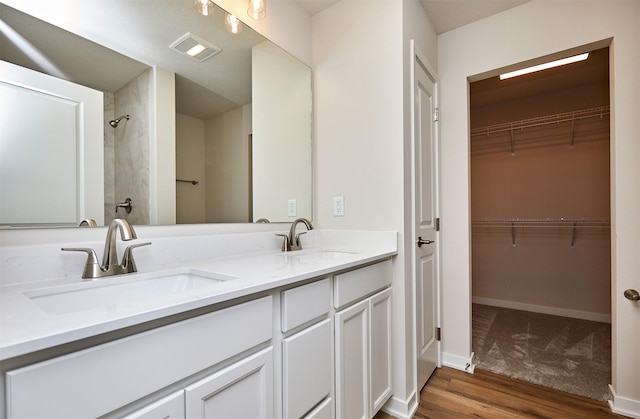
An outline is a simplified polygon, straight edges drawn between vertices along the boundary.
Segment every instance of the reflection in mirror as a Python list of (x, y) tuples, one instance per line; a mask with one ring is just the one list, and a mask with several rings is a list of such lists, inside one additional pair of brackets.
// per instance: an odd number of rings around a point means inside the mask
[[(274, 222), (311, 216), (311, 90), (310, 69), (247, 27), (239, 34), (232, 35), (224, 30), (224, 10), (217, 8), (214, 16), (204, 17), (194, 12), (191, 1), (155, 2), (153, 8), (146, 7), (144, 2), (121, 0), (94, 0), (91, 10), (79, 7), (79, 0), (56, 2), (56, 13), (51, 12), (51, 3), (9, 0), (0, 5), (0, 60), (89, 87), (102, 93), (101, 163), (92, 164), (77, 158), (74, 164), (97, 171), (100, 166), (99, 184), (91, 190), (101, 190), (99, 207), (104, 210), (96, 215), (95, 204), (89, 211), (79, 202), (71, 206), (74, 213), (63, 222), (47, 216), (49, 203), (34, 205), (35, 196), (24, 190), (13, 191), (40, 211), (38, 222), (0, 219), (0, 225), (46, 225), (50, 226), (75, 225), (85, 218), (107, 223), (114, 217), (126, 218), (134, 224), (158, 224), (220, 222), (252, 222), (264, 217)], [(209, 60), (198, 62), (167, 48), (171, 43), (187, 32), (195, 33), (222, 51)], [(87, 181), (78, 168), (73, 188), (77, 197), (84, 198)], [(31, 45), (30, 51), (38, 51), (53, 65), (46, 67), (23, 46)], [(32, 170), (29, 177), (45, 179), (52, 174)], [(65, 17), (63, 3), (75, 11), (73, 20)], [(108, 122), (129, 114), (114, 128)], [(117, 205), (125, 202), (130, 200), (129, 213)], [(17, 141), (24, 141), (24, 131), (17, 130)], [(76, 154), (86, 146), (77, 141)], [(5, 173), (0, 172), (0, 185), (4, 186)], [(49, 139), (52, 130), (40, 127)], [(0, 118), (5, 117), (2, 104)]]

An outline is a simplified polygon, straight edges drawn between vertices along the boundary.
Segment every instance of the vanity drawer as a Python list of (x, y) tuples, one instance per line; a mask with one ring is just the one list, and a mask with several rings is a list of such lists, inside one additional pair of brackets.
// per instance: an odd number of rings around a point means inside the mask
[(38, 418), (98, 417), (161, 389), (171, 384), (241, 353), (271, 339), (273, 318), (272, 297), (268, 296), (193, 318), (15, 370), (6, 373), (7, 418)]
[(286, 332), (294, 328), (324, 315), (330, 311), (331, 307), (331, 286), (329, 277), (321, 280), (291, 289), (282, 292), (282, 331)]
[(335, 308), (339, 308), (359, 300), (379, 290), (389, 286), (392, 280), (391, 260), (385, 261), (341, 274), (335, 276), (334, 293), (334, 304)]

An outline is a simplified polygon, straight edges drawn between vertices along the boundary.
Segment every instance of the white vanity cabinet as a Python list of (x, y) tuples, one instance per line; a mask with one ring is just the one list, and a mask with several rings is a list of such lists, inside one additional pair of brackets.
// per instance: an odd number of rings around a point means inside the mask
[(55, 356), (46, 350), (17, 359), (9, 371), (3, 370), (5, 382), (3, 419), (93, 417), (134, 419), (263, 418), (345, 419), (372, 418), (391, 395), (391, 259), (335, 272), (324, 271), (322, 275), (259, 291), (260, 294), (241, 296), (238, 300), (221, 302), (219, 306), (201, 307), (200, 315), (158, 318), (165, 325), (153, 328), (148, 324), (143, 332), (122, 337), (126, 331), (116, 331), (94, 338), (111, 341), (73, 352), (71, 346), (58, 348), (65, 355)]
[[(107, 414), (138, 400), (158, 394), (157, 399), (131, 417), (145, 417), (146, 411), (168, 412), (159, 417), (170, 416), (172, 401), (164, 399), (163, 389), (225, 361), (229, 361), (262, 346), (268, 346), (260, 353), (260, 384), (254, 383), (249, 385), (264, 387), (265, 391), (272, 387), (272, 371), (268, 343), (273, 337), (273, 297), (267, 296), (90, 348), (6, 372), (7, 418), (45, 418), (96, 417)], [(235, 393), (227, 392), (225, 397), (235, 397), (235, 403), (242, 405), (248, 402), (241, 389), (248, 385), (244, 384)], [(239, 368), (252, 359), (249, 354), (235, 364)], [(266, 418), (273, 415), (272, 403), (264, 407)], [(187, 390), (186, 399), (191, 397)]]
[(372, 418), (391, 395), (391, 287), (391, 265), (390, 260), (335, 276), (334, 289), (335, 320), (336, 388), (336, 415), (337, 419)]
[(331, 396), (333, 377), (332, 347), (333, 349), (331, 310), (331, 283), (329, 277), (315, 282), (287, 290), (282, 292), (282, 330), (284, 338), (282, 343), (283, 363), (283, 417), (288, 418), (333, 418), (333, 400)]

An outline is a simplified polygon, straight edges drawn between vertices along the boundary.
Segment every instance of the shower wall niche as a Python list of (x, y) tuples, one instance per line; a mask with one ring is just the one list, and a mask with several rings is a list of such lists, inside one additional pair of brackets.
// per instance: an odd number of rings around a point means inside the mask
[[(601, 321), (610, 321), (610, 194), (608, 72), (606, 77), (589, 83), (542, 91), (508, 100), (472, 107), (471, 152), (472, 258), (473, 301), (478, 303)], [(531, 79), (520, 82), (535, 85), (535, 78)]]

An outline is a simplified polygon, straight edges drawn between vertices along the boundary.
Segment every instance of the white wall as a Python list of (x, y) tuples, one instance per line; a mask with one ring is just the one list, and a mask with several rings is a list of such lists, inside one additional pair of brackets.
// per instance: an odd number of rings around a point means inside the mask
[(613, 365), (612, 380), (616, 396), (614, 404), (619, 411), (631, 411), (640, 416), (640, 360), (637, 356), (640, 346), (636, 331), (640, 329), (640, 305), (625, 300), (622, 296), (623, 289), (640, 287), (640, 189), (636, 186), (640, 175), (640, 144), (637, 140), (640, 124), (637, 113), (640, 108), (640, 24), (640, 2), (620, 0), (610, 1), (548, 1), (534, 0), (519, 7), (441, 35), (438, 46), (438, 63), (441, 80), (442, 196), (443, 228), (442, 236), (445, 353), (453, 357), (468, 357), (471, 349), (470, 282), (469, 140), (468, 77), (484, 74), (495, 75), (494, 70), (612, 38), (611, 48), (612, 164), (612, 308)]
[(205, 191), (206, 187), (205, 168), (205, 146), (204, 121), (185, 115), (176, 113), (176, 179), (185, 180), (195, 180), (199, 183), (195, 184), (184, 182), (176, 182), (176, 223), (205, 223)]
[(152, 67), (150, 80), (149, 133), (150, 137), (149, 148), (149, 191), (150, 223), (154, 225), (171, 225), (176, 223), (176, 192), (175, 171), (176, 167), (175, 156), (175, 74), (159, 67)]
[(205, 121), (205, 145), (204, 143), (206, 184), (205, 197), (207, 222), (250, 222), (250, 152), (249, 135), (251, 131), (251, 104), (224, 113)]
[[(266, 218), (272, 221), (294, 220), (300, 217), (312, 218), (311, 197), (312, 184), (311, 177), (311, 143), (310, 128), (312, 124), (311, 100), (309, 94), (311, 87), (311, 73), (308, 67), (269, 41), (252, 47), (252, 95), (253, 109), (261, 111), (252, 113), (252, 139), (253, 211), (254, 219)], [(296, 214), (288, 215), (288, 200), (296, 200)], [(283, 162), (283, 155), (288, 158)]]
[[(410, 106), (412, 99), (412, 87), (408, 81), (413, 59), (409, 53), (409, 41), (413, 37), (435, 67), (436, 49), (436, 35), (418, 1), (360, 0), (343, 0), (314, 16), (312, 42), (314, 77), (314, 219), (320, 228), (391, 230), (400, 231), (399, 255), (394, 262), (393, 295), (393, 319), (394, 393), (386, 408), (400, 416), (409, 416), (417, 401), (412, 315), (414, 297), (411, 286), (411, 263), (405, 261), (405, 216), (410, 210), (410, 154)], [(332, 214), (332, 202), (337, 195), (345, 198), (345, 216), (336, 218)]]
[[(402, 42), (400, 2), (384, 0), (343, 0), (313, 18), (313, 43), (315, 138), (316, 198), (314, 215), (324, 227), (347, 228), (402, 229), (403, 199), (403, 139)], [(341, 195), (345, 200), (345, 217), (332, 216), (332, 198)]]

